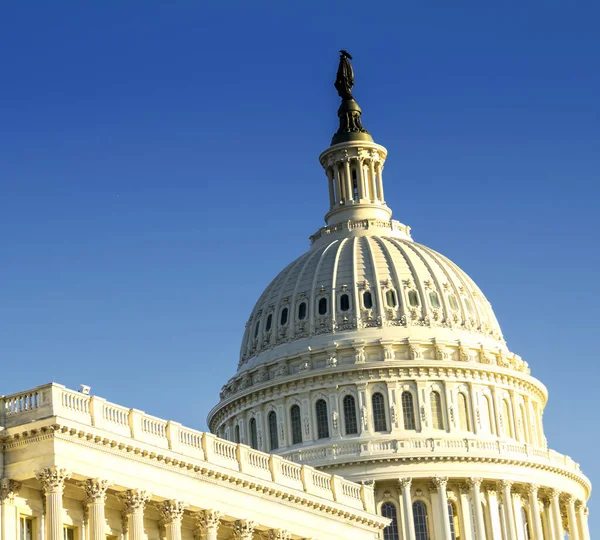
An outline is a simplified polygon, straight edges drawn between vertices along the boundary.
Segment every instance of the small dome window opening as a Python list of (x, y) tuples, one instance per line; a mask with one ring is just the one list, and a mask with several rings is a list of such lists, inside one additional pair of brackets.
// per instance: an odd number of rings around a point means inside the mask
[(373, 306), (372, 295), (370, 291), (366, 291), (363, 295), (363, 302), (365, 309), (371, 309)]
[(318, 304), (318, 311), (319, 315), (325, 315), (327, 312), (327, 299), (325, 298), (320, 298)]
[(306, 318), (307, 314), (307, 304), (306, 302), (302, 302), (298, 307), (298, 318), (299, 320), (303, 320)]
[(429, 294), (430, 301), (433, 308), (440, 308), (440, 303), (439, 298), (437, 292), (433, 291), (432, 290)]
[(272, 314), (269, 314), (267, 318), (266, 323), (265, 331), (268, 332), (271, 330), (272, 322)]
[(451, 293), (448, 297), (448, 301), (452, 310), (457, 311), (458, 309), (458, 305), (456, 297), (452, 294)]
[(419, 305), (419, 298), (417, 292), (414, 290), (412, 290), (408, 292), (408, 296), (409, 304), (413, 307), (418, 307)]
[(281, 312), (280, 321), (280, 325), (284, 325), (287, 324), (288, 318), (288, 309), (286, 306)]
[(464, 302), (467, 310), (469, 314), (472, 314), (473, 312), (473, 308), (471, 302), (466, 298), (464, 298)]
[(388, 290), (386, 293), (386, 301), (387, 305), (391, 308), (396, 308), (397, 304), (396, 294), (394, 290)]
[(349, 310), (350, 308), (350, 302), (348, 294), (342, 294), (340, 298), (340, 310), (345, 312)]
[(258, 336), (260, 325), (260, 320), (256, 322), (254, 334), (254, 338), (257, 338)]

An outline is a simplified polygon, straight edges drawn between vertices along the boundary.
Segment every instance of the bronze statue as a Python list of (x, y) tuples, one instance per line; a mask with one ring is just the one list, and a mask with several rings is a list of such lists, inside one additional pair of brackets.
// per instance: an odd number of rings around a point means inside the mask
[(352, 100), (353, 98), (351, 90), (354, 85), (354, 75), (351, 63), (352, 57), (346, 50), (340, 50), (340, 57), (336, 80), (334, 85), (340, 97), (344, 100)]

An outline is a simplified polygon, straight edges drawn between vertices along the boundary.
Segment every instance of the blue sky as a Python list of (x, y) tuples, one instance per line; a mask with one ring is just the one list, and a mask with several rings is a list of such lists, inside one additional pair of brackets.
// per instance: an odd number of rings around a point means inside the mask
[[(1, 392), (7, 394), (53, 380), (74, 388), (85, 382), (106, 399), (202, 429), (220, 388), (235, 370), (244, 324), (256, 299), (277, 271), (308, 248), (308, 236), (321, 226), (328, 199), (325, 178), (317, 159), (336, 129), (337, 97), (333, 85), (339, 48), (352, 52), (356, 77), (355, 95), (363, 109), (364, 125), (389, 152), (385, 175), (386, 197), (397, 219), (412, 226), (414, 239), (448, 255), (475, 279), (493, 305), (510, 348), (522, 356), (551, 392), (544, 423), (551, 447), (576, 458), (593, 481), (599, 477), (597, 415), (599, 266), (600, 90), (598, 8), (590, 3), (512, 3), (483, 7), (481, 3), (317, 2), (61, 2), (7, 2), (0, 6), (0, 189), (0, 228), (3, 232), (0, 299), (0, 356), (5, 372)], [(600, 533), (592, 501), (592, 533)]]

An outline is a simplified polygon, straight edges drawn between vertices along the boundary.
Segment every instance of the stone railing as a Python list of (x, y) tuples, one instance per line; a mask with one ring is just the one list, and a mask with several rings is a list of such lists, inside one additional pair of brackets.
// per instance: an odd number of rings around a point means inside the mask
[(428, 438), (384, 439), (341, 442), (318, 447), (282, 452), (285, 457), (295, 462), (320, 466), (343, 463), (347, 461), (407, 456), (413, 459), (435, 455), (446, 456), (471, 457), (475, 459), (496, 457), (513, 460), (521, 460), (537, 464), (556, 468), (579, 477), (585, 482), (589, 482), (581, 471), (580, 465), (571, 458), (552, 450), (514, 441), (490, 440), (470, 438), (456, 438), (450, 436), (441, 438)]
[(68, 389), (61, 385), (52, 383), (34, 389), (0, 398), (0, 434), (5, 430), (44, 419), (71, 420), (121, 437), (125, 437), (213, 465), (242, 473), (345, 505), (351, 508), (375, 513), (374, 488), (345, 480), (341, 477), (320, 472), (307, 465), (301, 465), (282, 457), (261, 452), (242, 444), (238, 444), (219, 438), (214, 435), (184, 427), (175, 422), (163, 420), (135, 409), (130, 409), (108, 402), (103, 398), (88, 395)]

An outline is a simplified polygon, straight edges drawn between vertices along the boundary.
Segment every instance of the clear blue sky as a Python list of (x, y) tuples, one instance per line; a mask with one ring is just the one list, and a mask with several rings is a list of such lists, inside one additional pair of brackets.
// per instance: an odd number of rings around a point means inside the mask
[[(474, 2), (435, 3), (295, 2), (33, 2), (4, 2), (0, 8), (0, 228), (3, 237), (0, 271), (0, 352), (3, 369), (1, 392), (7, 394), (53, 380), (74, 388), (84, 382), (105, 398), (201, 429), (223, 383), (234, 373), (244, 324), (260, 292), (282, 267), (308, 248), (308, 235), (321, 226), (328, 199), (325, 178), (317, 159), (335, 130), (337, 98), (333, 85), (339, 48), (346, 48), (355, 56), (356, 90), (366, 128), (390, 151), (385, 174), (386, 196), (396, 218), (412, 226), (415, 239), (449, 256), (474, 278), (492, 302), (510, 348), (522, 356), (551, 392), (544, 423), (550, 446), (577, 459), (592, 480), (599, 479), (598, 438), (599, 233), (600, 111), (600, 8), (589, 3), (510, 3), (488, 8)], [(599, 529), (592, 502), (592, 531)]]

